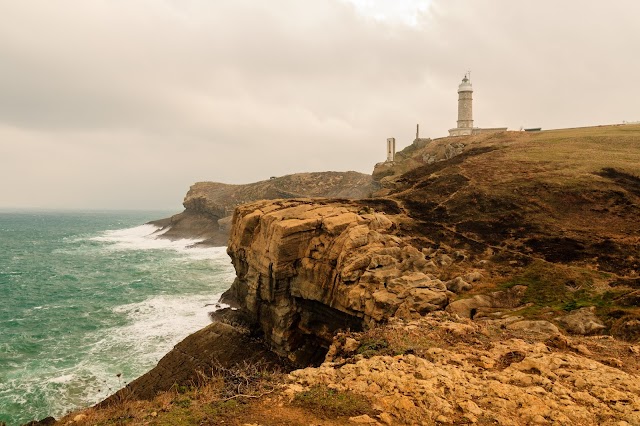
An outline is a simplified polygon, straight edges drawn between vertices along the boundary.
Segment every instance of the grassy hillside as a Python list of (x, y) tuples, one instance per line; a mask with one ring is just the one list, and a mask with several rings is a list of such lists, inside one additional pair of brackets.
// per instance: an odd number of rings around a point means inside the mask
[[(519, 284), (529, 285), (525, 301), (533, 305), (524, 314), (554, 316), (585, 306), (593, 306), (611, 330), (622, 329), (620, 335), (640, 336), (638, 324), (627, 330), (640, 317), (638, 308), (640, 277), (640, 125), (628, 125), (545, 131), (536, 133), (512, 132), (457, 138), (439, 139), (420, 149), (410, 147), (401, 153), (399, 162), (381, 179), (384, 189), (379, 194), (399, 201), (412, 221), (406, 225), (408, 233), (425, 239), (417, 244), (437, 246), (442, 244), (467, 250), (477, 258), (490, 261), (486, 267), (491, 271), (491, 278), (471, 294)], [(453, 145), (458, 146), (459, 155), (444, 160), (441, 155)]]

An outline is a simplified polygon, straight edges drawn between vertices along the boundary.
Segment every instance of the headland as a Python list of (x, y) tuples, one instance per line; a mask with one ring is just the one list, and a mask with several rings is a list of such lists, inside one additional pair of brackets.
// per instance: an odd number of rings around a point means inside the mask
[[(176, 232), (202, 237), (198, 220), (206, 220), (211, 245), (226, 240), (237, 277), (222, 299), (233, 307), (214, 313), (214, 323), (180, 343), (152, 370), (94, 408), (67, 416), (58, 424), (214, 424), (307, 425), (367, 424), (640, 425), (640, 306), (640, 125), (625, 125), (533, 132), (500, 132), (443, 138), (414, 144), (396, 154), (393, 163), (379, 163), (370, 178), (359, 176), (349, 192), (321, 193), (293, 186), (268, 198), (261, 192), (242, 198), (243, 188), (201, 183), (194, 186), (185, 199), (186, 212), (163, 224)], [(235, 208), (227, 229), (218, 222), (229, 215), (229, 205)], [(275, 188), (271, 179), (251, 188)], [(319, 174), (311, 180), (327, 188)]]

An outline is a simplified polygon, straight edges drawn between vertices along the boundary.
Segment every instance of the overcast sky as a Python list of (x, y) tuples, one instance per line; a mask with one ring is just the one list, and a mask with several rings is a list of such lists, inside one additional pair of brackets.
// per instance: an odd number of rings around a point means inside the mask
[(640, 32), (638, 25), (640, 3), (636, 0), (591, 1), (579, 0), (268, 0), (0, 0), (0, 208), (178, 208), (190, 184), (203, 180), (245, 183), (300, 171), (353, 170), (370, 173), (375, 163), (385, 159), (385, 138), (396, 137), (399, 149), (412, 142), (418, 122), (423, 137), (443, 137), (456, 123), (457, 87), (466, 70), (472, 69), (475, 126), (493, 126), (557, 128), (640, 121)]

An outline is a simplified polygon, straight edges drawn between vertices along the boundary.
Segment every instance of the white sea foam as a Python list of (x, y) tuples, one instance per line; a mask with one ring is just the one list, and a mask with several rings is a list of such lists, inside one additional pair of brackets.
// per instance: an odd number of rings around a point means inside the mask
[(69, 383), (73, 381), (75, 377), (75, 375), (71, 374), (65, 374), (56, 377), (50, 378), (47, 381), (50, 383), (55, 383), (62, 384)]
[[(185, 336), (201, 328), (210, 322), (208, 314), (216, 306), (205, 306), (216, 302), (220, 295), (212, 295), (206, 294), (185, 296), (165, 295), (154, 296), (142, 302), (123, 305), (113, 309), (114, 313), (125, 315), (128, 320), (129, 324), (109, 331), (103, 343), (107, 345), (135, 345), (143, 355), (162, 354)], [(139, 348), (147, 344), (149, 348)]]
[[(162, 296), (149, 297), (146, 301), (119, 306), (113, 309), (114, 313), (124, 315), (127, 319), (128, 324), (102, 332), (90, 351), (92, 362), (91, 369), (100, 381), (108, 383), (116, 389), (120, 383), (115, 381), (115, 371), (146, 371), (153, 367), (171, 348), (188, 335), (211, 323), (208, 314), (217, 307), (204, 305), (215, 304), (220, 295)], [(118, 359), (124, 353), (131, 364), (122, 365)], [(136, 377), (129, 377), (124, 373), (122, 381), (130, 381)]]
[[(38, 382), (21, 383), (20, 388), (26, 393), (33, 392), (35, 388), (44, 393), (56, 395), (51, 407), (51, 414), (60, 415), (71, 407), (92, 405), (104, 399), (144, 372), (150, 370), (174, 346), (188, 335), (200, 329), (210, 323), (208, 313), (218, 308), (219, 295), (206, 295), (176, 296), (162, 295), (153, 297), (141, 302), (114, 307), (113, 312), (126, 318), (128, 324), (97, 332), (86, 337), (89, 346), (87, 354), (79, 364), (65, 368), (52, 368), (40, 371)], [(15, 403), (22, 403), (19, 399), (14, 398)], [(0, 395), (4, 388), (0, 384)]]
[(115, 248), (132, 250), (151, 249), (166, 249), (183, 250), (197, 243), (202, 241), (202, 239), (187, 239), (173, 240), (161, 238), (157, 238), (160, 234), (157, 233), (162, 229), (151, 224), (146, 224), (131, 228), (116, 230), (111, 230), (103, 232), (101, 236), (92, 238), (91, 240), (112, 243)]
[(168, 230), (149, 224), (138, 226), (138, 227), (116, 230), (105, 231), (99, 236), (91, 238), (91, 240), (109, 243), (107, 248), (113, 250), (171, 250), (185, 254), (190, 258), (200, 260), (218, 257), (227, 251), (225, 247), (202, 247), (195, 245), (205, 239), (183, 239), (173, 240), (165, 238), (157, 238)]
[[(214, 306), (204, 306), (218, 301), (219, 295), (206, 293), (193, 295), (157, 295), (142, 302), (123, 305), (113, 309), (114, 313), (125, 315), (129, 321), (129, 325), (112, 330), (102, 342), (107, 346), (135, 346), (140, 353), (140, 357), (155, 358), (162, 355), (176, 343), (190, 333), (200, 329), (209, 322), (208, 312), (214, 310)], [(110, 243), (106, 248), (116, 250), (152, 250), (161, 249), (170, 250), (186, 255), (183, 259), (187, 262), (194, 260), (209, 260), (213, 278), (219, 283), (231, 283), (235, 275), (234, 269), (231, 267), (225, 247), (193, 247), (194, 244), (203, 240), (192, 239), (172, 240), (157, 237), (164, 229), (148, 224), (132, 228), (108, 231), (92, 240)], [(218, 291), (225, 290), (218, 285)]]
[[(235, 275), (224, 247), (193, 247), (199, 240), (194, 239), (174, 241), (158, 237), (165, 230), (148, 224), (137, 227), (69, 237), (54, 249), (47, 263), (59, 281), (58, 291), (78, 290), (77, 297), (36, 301), (20, 317), (3, 320), (11, 322), (10, 327), (37, 317), (50, 318), (53, 324), (63, 326), (67, 318), (90, 327), (70, 327), (69, 333), (59, 332), (56, 338), (43, 341), (49, 355), (42, 359), (25, 357), (17, 345), (0, 344), (0, 363), (13, 374), (0, 377), (0, 414), (6, 414), (2, 408), (19, 406), (10, 415), (20, 418), (41, 417), (45, 414), (57, 417), (75, 407), (92, 405), (152, 368), (177, 342), (210, 323), (208, 312), (219, 308), (217, 294), (227, 289)], [(108, 291), (101, 309), (90, 308)], [(20, 292), (28, 283), (19, 280), (13, 288)], [(8, 269), (0, 274), (20, 274), (17, 269)], [(36, 344), (31, 338), (25, 340), (25, 345)], [(69, 314), (59, 318), (66, 310)]]

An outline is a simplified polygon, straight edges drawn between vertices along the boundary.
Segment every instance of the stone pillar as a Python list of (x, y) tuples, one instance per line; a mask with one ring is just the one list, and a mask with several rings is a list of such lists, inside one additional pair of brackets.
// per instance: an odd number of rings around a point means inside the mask
[(395, 149), (396, 151), (395, 142), (395, 138), (388, 138), (387, 141), (387, 162), (391, 162), (395, 161)]

